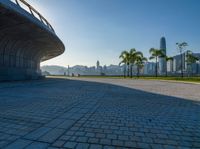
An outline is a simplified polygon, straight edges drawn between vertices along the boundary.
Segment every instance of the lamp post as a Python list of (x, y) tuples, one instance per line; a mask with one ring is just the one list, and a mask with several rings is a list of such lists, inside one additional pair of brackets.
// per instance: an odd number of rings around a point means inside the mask
[(68, 78), (70, 74), (69, 69), (69, 64), (68, 67)]

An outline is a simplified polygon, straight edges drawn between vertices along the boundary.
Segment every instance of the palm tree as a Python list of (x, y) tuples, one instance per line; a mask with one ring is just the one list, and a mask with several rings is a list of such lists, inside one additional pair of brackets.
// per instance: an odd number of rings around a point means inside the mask
[[(166, 63), (171, 60), (173, 61), (173, 57), (169, 57), (166, 55), (165, 57)], [(166, 69), (166, 78), (167, 76), (167, 67)]]
[(183, 79), (183, 54), (182, 54), (185, 49), (188, 45), (186, 42), (181, 42), (183, 43), (176, 43), (178, 50), (181, 56), (181, 76)]
[(130, 53), (130, 65), (131, 79), (133, 75), (132, 76), (133, 67), (134, 63), (135, 64), (137, 57), (143, 55), (142, 52), (138, 51), (135, 50), (137, 49), (132, 48), (134, 49), (131, 49), (129, 53)]
[(135, 63), (137, 67), (137, 77), (139, 78), (140, 69), (144, 66), (144, 64), (147, 60), (147, 58), (143, 56), (142, 52), (137, 52), (141, 54), (138, 54), (135, 58)]
[[(119, 63), (119, 65), (124, 64), (125, 68), (124, 66), (124, 77), (126, 77), (126, 68), (128, 65), (128, 70), (127, 74), (130, 74), (129, 73), (129, 69), (130, 59), (130, 55), (128, 51), (122, 51), (122, 52), (119, 57), (120, 58), (123, 60)], [(129, 76), (130, 75), (128, 75), (128, 76)]]
[(130, 53), (129, 51), (130, 57), (130, 75), (132, 79), (132, 72), (133, 74), (132, 70), (133, 72), (133, 66), (135, 62), (135, 57), (136, 49), (132, 48), (134, 49), (130, 49)]
[(156, 69), (155, 67), (156, 78), (158, 75), (158, 67), (157, 62), (158, 64), (158, 58), (160, 57), (164, 57), (164, 55), (162, 51), (162, 50), (157, 49), (153, 48), (152, 47), (149, 51), (151, 55), (149, 59), (151, 60), (152, 59), (156, 59), (156, 67), (155, 65)]
[(187, 59), (186, 58), (187, 66), (190, 66), (191, 68), (191, 72), (193, 72), (192, 65), (192, 64), (196, 63), (199, 59), (199, 58), (193, 55), (192, 51), (187, 51), (186, 57)]
[(124, 79), (126, 76), (126, 62), (124, 58), (119, 64), (119, 65), (123, 64), (123, 68), (124, 66), (123, 70), (124, 68)]

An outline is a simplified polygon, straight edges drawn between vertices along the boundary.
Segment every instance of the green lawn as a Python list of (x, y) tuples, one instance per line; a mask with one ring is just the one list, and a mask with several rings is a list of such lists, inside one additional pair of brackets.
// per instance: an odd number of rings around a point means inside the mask
[(200, 83), (200, 77), (182, 77), (184, 78), (178, 77), (141, 77), (141, 79), (154, 80), (168, 80), (175, 81), (190, 82), (195, 82)]
[[(184, 78), (178, 77), (162, 77), (164, 76), (160, 77), (162, 76), (156, 77), (152, 77), (142, 76), (138, 78), (134, 76), (133, 78), (128, 77), (124, 78), (123, 76), (80, 76), (80, 78), (105, 78), (120, 79), (135, 79), (150, 80), (162, 80), (171, 81), (186, 82), (191, 82), (200, 83), (200, 77), (182, 77)], [(63, 78), (67, 78), (67, 76), (49, 76), (47, 77)], [(74, 78), (78, 78), (77, 76)], [(72, 76), (71, 78), (73, 78)]]
[[(157, 77), (150, 77), (142, 76), (138, 78), (134, 76), (133, 78), (126, 77), (125, 79), (136, 79), (151, 80), (161, 80), (172, 81), (185, 82), (189, 82), (200, 83), (200, 77), (182, 77), (184, 78), (178, 77), (162, 77), (164, 76), (160, 77), (161, 76)], [(81, 76), (81, 77), (96, 78), (105, 78), (120, 79), (124, 79), (124, 77), (122, 76)]]

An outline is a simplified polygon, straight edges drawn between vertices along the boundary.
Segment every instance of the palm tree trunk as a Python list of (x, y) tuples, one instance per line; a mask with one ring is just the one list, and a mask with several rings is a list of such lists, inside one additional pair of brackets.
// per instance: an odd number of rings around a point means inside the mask
[(132, 63), (130, 66), (130, 67), (131, 79), (133, 77), (132, 73), (133, 67)]
[(124, 66), (124, 79), (126, 76), (126, 66)]
[(129, 64), (126, 66), (128, 66), (127, 70), (128, 68), (127, 73), (128, 78), (129, 76), (129, 70), (130, 72), (129, 68)]
[(187, 75), (189, 78), (190, 74), (189, 64), (187, 62)]
[(126, 71), (124, 71), (124, 78), (126, 78)]
[(138, 69), (138, 79), (140, 76), (140, 69)]
[(193, 68), (191, 64), (191, 77), (193, 77)]
[(183, 79), (183, 59), (182, 52), (180, 53), (181, 55), (181, 76)]
[(139, 79), (139, 66), (137, 66), (137, 76)]
[(166, 78), (168, 74), (167, 73), (167, 60), (166, 63)]
[(155, 68), (156, 74), (156, 78), (157, 76), (157, 56), (156, 59), (156, 70)]

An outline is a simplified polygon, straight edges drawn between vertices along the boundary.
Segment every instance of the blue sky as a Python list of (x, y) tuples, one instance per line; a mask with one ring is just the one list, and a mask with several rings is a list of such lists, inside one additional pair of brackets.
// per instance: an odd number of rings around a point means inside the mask
[(126, 50), (134, 48), (143, 52), (146, 57), (149, 57), (149, 49), (152, 47), (159, 48), (159, 41), (161, 36), (165, 36), (167, 43), (167, 54), (171, 56), (177, 54), (175, 43), (177, 42), (186, 41), (189, 45), (188, 49), (194, 52), (200, 52), (200, 0), (39, 0), (41, 1), (33, 0), (27, 0), (48, 19), (54, 28), (57, 34), (65, 44), (66, 50), (64, 54), (56, 58), (42, 63), (42, 65), (58, 65), (65, 66), (69, 65), (72, 66), (78, 64), (91, 66), (95, 64), (98, 59), (102, 65), (117, 64), (119, 63), (119, 55), (122, 50)]

